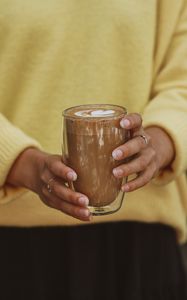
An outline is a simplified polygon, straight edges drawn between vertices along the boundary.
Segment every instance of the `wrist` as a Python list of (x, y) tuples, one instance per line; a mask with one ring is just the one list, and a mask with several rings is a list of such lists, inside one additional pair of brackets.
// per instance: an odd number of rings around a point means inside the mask
[(14, 163), (8, 175), (7, 179), (7, 183), (8, 183), (14, 186), (27, 188), (35, 192), (37, 191), (37, 183), (39, 179), (40, 170), (42, 169), (44, 162), (44, 157), (47, 155), (40, 150), (36, 148), (27, 148), (20, 154)]
[(153, 126), (154, 127), (149, 127), (145, 129), (146, 133), (151, 137), (151, 142), (152, 146), (155, 150), (157, 155), (158, 163), (158, 168), (160, 171), (165, 168), (169, 168), (175, 157), (175, 150), (173, 142), (169, 135), (168, 135), (166, 131), (159, 127)]

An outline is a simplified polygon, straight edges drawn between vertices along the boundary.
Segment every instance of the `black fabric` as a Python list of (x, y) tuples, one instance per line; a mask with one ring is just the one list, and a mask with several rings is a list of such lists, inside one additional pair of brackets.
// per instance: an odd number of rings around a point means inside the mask
[(20, 299), (29, 300), (54, 300), (58, 299), (73, 300), (143, 300), (187, 300), (186, 287), (186, 281), (178, 245), (176, 241), (175, 232), (169, 227), (158, 224), (147, 224), (135, 222), (120, 222), (76, 227), (58, 227), (25, 229), (21, 228), (0, 228), (0, 239), (1, 243), (0, 250), (0, 300)]

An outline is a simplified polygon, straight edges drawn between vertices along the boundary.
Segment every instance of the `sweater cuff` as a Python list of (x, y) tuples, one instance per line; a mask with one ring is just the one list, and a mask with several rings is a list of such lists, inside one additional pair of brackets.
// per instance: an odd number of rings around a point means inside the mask
[(187, 166), (187, 143), (186, 139), (187, 127), (187, 120), (185, 111), (181, 111), (180, 114), (174, 112), (174, 110), (168, 106), (162, 109), (159, 105), (159, 100), (158, 103), (153, 104), (148, 107), (143, 115), (143, 126), (145, 127), (156, 126), (162, 128), (170, 137), (173, 143), (175, 150), (175, 157), (170, 167), (164, 169), (153, 181), (154, 183), (159, 184), (166, 184), (170, 182), (181, 174), (185, 170), (185, 166)]
[(14, 162), (17, 158), (25, 149), (30, 147), (41, 148), (40, 144), (35, 140), (32, 138), (28, 136), (18, 128), (12, 125), (4, 116), (0, 115), (0, 129), (1, 127), (0, 134), (0, 186), (2, 187), (4, 184), (6, 180), (8, 174)]

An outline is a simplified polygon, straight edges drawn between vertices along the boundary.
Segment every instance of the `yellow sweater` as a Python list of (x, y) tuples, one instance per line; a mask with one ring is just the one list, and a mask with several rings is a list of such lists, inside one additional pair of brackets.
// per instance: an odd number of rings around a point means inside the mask
[(176, 157), (171, 171), (166, 171), (156, 180), (139, 190), (126, 195), (122, 208), (115, 214), (94, 218), (92, 222), (103, 222), (121, 220), (135, 220), (147, 222), (159, 222), (173, 226), (176, 230), (180, 241), (184, 240), (186, 235), (187, 188), (184, 171), (187, 167), (187, 22), (187, 0), (152, 0), (148, 1), (138, 0), (34, 0), (30, 1), (20, 0), (0, 0), (0, 154), (0, 225), (32, 226), (41, 225), (70, 225), (83, 223), (60, 212), (46, 207), (34, 193), (22, 189), (12, 188), (5, 184), (6, 177), (16, 157), (28, 146), (40, 146), (50, 153), (60, 153), (61, 111), (70, 106), (89, 103), (112, 103), (126, 106), (129, 112), (143, 113), (144, 125), (157, 125), (163, 127), (172, 138), (176, 149)]

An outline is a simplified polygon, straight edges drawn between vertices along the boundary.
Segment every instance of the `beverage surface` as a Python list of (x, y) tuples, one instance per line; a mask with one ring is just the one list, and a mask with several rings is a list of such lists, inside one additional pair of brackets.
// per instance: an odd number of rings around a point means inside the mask
[(118, 117), (124, 113), (124, 108), (115, 106), (115, 108), (114, 108), (111, 106), (109, 106), (105, 108), (103, 104), (103, 106), (96, 105), (98, 106), (84, 107), (84, 108), (81, 106), (75, 107), (69, 108), (71, 109), (66, 110), (66, 115), (67, 117), (84, 118), (105, 118)]

